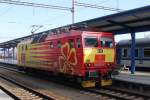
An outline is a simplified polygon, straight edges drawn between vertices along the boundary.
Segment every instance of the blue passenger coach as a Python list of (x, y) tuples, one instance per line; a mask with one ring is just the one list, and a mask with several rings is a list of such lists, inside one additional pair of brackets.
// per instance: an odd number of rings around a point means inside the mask
[[(136, 70), (149, 71), (150, 71), (150, 38), (139, 38), (141, 39), (136, 39), (136, 45), (135, 54), (136, 66)], [(121, 66), (125, 66), (130, 68), (131, 64), (131, 55), (132, 57), (131, 50), (131, 40), (122, 40), (118, 42), (116, 46), (117, 48), (117, 63), (121, 65)]]

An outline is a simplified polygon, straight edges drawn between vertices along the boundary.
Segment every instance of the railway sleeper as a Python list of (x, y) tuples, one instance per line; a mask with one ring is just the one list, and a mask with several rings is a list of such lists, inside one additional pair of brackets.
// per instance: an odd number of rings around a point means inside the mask
[(15, 100), (16, 98), (19, 99), (24, 100), (31, 99), (35, 99), (33, 100), (39, 99), (37, 100), (42, 100), (42, 98), (41, 97), (34, 94), (16, 85), (5, 80), (1, 79), (1, 84), (0, 82), (1, 87), (2, 87), (10, 93), (15, 96)]

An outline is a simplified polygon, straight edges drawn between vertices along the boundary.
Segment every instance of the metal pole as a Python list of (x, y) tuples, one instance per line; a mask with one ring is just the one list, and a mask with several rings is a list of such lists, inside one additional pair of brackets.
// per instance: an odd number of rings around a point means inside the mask
[(118, 51), (117, 55), (118, 53), (117, 58), (117, 63), (120, 64), (121, 62), (121, 53), (122, 49), (120, 47), (116, 50)]
[(15, 47), (12, 48), (13, 55), (12, 56), (14, 61), (14, 54), (15, 56), (14, 48)]
[(4, 58), (5, 60), (5, 56), (6, 52), (5, 50), (6, 50), (4, 46)]
[(7, 57), (9, 58), (9, 49), (8, 47)]
[(131, 65), (131, 74), (134, 74), (135, 72), (135, 32), (131, 32), (132, 43), (131, 44), (131, 52), (132, 56)]

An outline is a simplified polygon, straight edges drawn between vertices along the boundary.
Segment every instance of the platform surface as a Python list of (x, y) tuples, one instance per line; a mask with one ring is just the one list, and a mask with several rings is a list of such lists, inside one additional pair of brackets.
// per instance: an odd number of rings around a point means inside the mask
[(17, 64), (17, 60), (15, 60), (10, 58), (6, 58), (4, 59), (0, 59), (0, 62), (5, 63), (13, 64)]
[(131, 74), (131, 72), (129, 71), (122, 71), (118, 74), (120, 75), (117, 75), (113, 76), (114, 79), (124, 81), (136, 83), (148, 85), (150, 85), (150, 73), (146, 72), (140, 72), (138, 71), (134, 73), (136, 74)]
[(0, 100), (15, 100), (12, 98), (4, 92), (5, 91), (0, 90)]

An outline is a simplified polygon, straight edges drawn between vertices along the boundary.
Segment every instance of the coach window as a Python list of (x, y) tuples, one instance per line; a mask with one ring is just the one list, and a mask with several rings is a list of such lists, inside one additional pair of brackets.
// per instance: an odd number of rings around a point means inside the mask
[(81, 47), (81, 43), (80, 38), (77, 38), (77, 48), (80, 48)]
[(136, 49), (135, 52), (135, 57), (139, 57), (139, 49)]
[(57, 43), (58, 48), (61, 48), (61, 44), (62, 46), (61, 41), (58, 41), (58, 45)]
[(144, 57), (150, 57), (150, 48), (144, 48)]
[(50, 42), (50, 48), (54, 48), (53, 42)]
[(128, 53), (127, 54), (127, 50), (128, 49), (124, 48), (122, 54), (123, 57), (127, 57)]
[(74, 40), (73, 39), (69, 39), (69, 42), (70, 48), (74, 48)]

